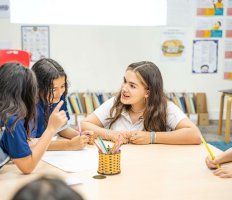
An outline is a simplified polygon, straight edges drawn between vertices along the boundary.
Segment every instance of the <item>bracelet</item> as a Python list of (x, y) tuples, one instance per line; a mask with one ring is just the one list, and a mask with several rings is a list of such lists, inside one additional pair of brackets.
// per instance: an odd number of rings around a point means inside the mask
[(156, 139), (156, 135), (155, 131), (151, 131), (150, 134), (150, 143), (153, 144), (154, 144)]

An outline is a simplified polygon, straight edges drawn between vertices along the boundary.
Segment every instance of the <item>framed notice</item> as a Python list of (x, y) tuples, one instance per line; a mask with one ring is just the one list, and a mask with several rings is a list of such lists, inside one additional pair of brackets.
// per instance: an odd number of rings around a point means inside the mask
[(50, 54), (49, 45), (49, 26), (21, 26), (22, 42), (22, 49), (31, 53), (31, 61), (37, 61), (42, 58), (48, 58)]
[(218, 61), (218, 40), (193, 40), (193, 50), (192, 69), (192, 73), (217, 73)]

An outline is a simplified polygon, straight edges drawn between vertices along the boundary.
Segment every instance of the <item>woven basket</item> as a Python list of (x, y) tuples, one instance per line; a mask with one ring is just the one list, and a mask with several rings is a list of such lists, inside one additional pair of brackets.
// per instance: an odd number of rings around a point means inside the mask
[(104, 154), (99, 152), (99, 159), (98, 172), (99, 174), (110, 175), (119, 174), (121, 172), (120, 167), (120, 152), (116, 154)]

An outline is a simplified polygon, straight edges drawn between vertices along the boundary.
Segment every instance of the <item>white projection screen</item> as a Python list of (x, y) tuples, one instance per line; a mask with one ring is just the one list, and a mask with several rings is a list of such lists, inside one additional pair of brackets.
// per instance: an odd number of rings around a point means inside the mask
[(10, 0), (11, 23), (32, 24), (57, 24), (80, 25), (93, 25), (126, 26), (159, 26), (166, 25), (167, 17), (167, 0)]

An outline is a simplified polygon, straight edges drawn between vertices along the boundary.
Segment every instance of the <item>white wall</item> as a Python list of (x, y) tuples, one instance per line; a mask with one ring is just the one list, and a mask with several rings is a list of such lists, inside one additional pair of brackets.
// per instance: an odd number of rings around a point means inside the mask
[[(188, 43), (186, 46), (186, 54), (187, 58), (185, 62), (177, 61), (160, 61), (159, 57), (160, 39), (162, 27), (140, 27), (84, 26), (74, 26), (52, 25), (50, 28), (50, 57), (61, 63), (65, 69), (68, 75), (71, 84), (70, 91), (76, 91), (74, 90), (84, 91), (88, 90), (93, 91), (117, 91), (121, 83), (124, 71), (129, 64), (137, 61), (148, 60), (154, 62), (160, 69), (162, 73), (164, 81), (164, 87), (167, 92), (173, 91), (178, 92), (206, 92), (210, 119), (217, 119), (219, 110), (220, 98), (220, 92), (217, 90), (232, 88), (232, 82), (227, 80), (223, 80), (223, 40), (219, 44), (219, 65), (217, 74), (191, 74), (192, 60), (192, 41), (194, 36), (192, 28), (185, 28), (187, 32)], [(10, 24), (9, 20), (0, 19), (0, 42), (11, 42), (12, 48), (21, 49), (21, 25)]]

